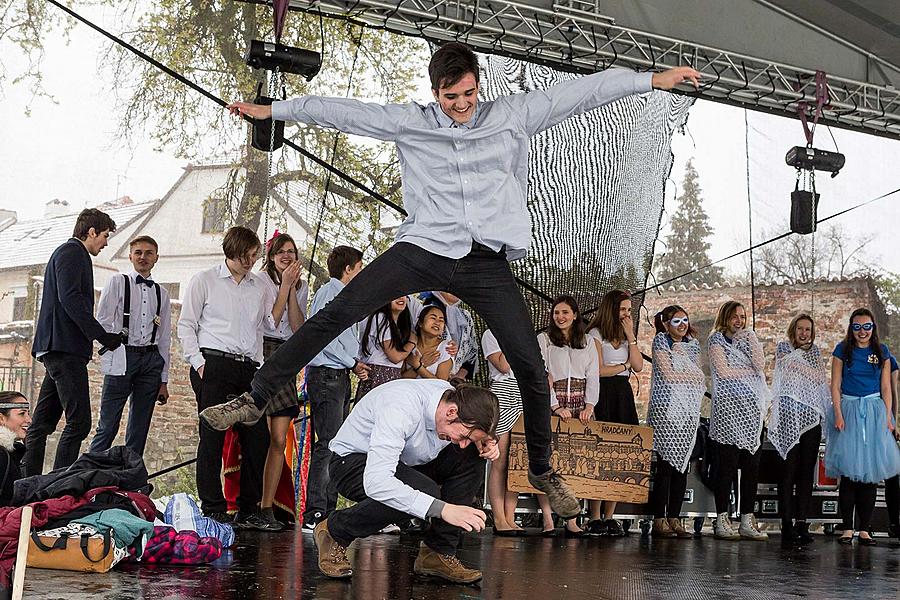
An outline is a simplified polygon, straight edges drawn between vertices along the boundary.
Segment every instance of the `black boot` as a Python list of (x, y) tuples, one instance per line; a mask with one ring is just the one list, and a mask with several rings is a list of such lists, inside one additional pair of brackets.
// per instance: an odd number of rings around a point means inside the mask
[(807, 545), (813, 543), (815, 539), (814, 536), (809, 533), (809, 524), (804, 521), (797, 521), (794, 525), (794, 530), (798, 538), (800, 545)]
[(781, 530), (781, 543), (782, 547), (795, 547), (800, 545), (800, 538), (798, 534), (790, 523), (784, 524), (783, 522)]
[(888, 536), (895, 538), (900, 538), (900, 524), (891, 524), (888, 528)]

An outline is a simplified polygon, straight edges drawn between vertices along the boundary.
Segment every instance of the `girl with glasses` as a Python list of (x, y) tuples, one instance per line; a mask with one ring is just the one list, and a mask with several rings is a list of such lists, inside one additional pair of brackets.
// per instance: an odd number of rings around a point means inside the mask
[[(599, 398), (599, 371), (597, 355), (594, 347), (586, 333), (577, 302), (572, 296), (562, 295), (553, 301), (547, 330), (536, 337), (549, 376), (551, 412), (562, 419), (578, 418), (584, 425), (591, 421)], [(554, 535), (554, 526), (550, 503), (546, 495), (539, 495), (538, 499), (542, 510), (544, 535)], [(564, 533), (568, 537), (581, 537), (584, 533), (577, 523), (577, 517), (566, 520)], [(550, 461), (569, 460), (568, 464), (557, 469), (563, 473), (575, 471), (577, 456), (571, 455), (567, 457), (554, 456)]]
[[(643, 357), (637, 345), (632, 318), (632, 301), (629, 292), (614, 289), (605, 294), (596, 313), (588, 326), (588, 335), (594, 342), (595, 351), (598, 356), (600, 396), (603, 400), (598, 404), (595, 419), (600, 421), (635, 425), (639, 423), (633, 393), (630, 382), (630, 374), (640, 372), (643, 366)], [(617, 503), (608, 501), (591, 501), (590, 506), (591, 519), (588, 526), (590, 533), (617, 537), (625, 534), (620, 522), (612, 517)]]
[(879, 482), (900, 473), (900, 453), (893, 438), (894, 423), (889, 414), (891, 405), (890, 368), (890, 354), (886, 346), (880, 343), (874, 316), (868, 309), (860, 308), (851, 314), (845, 338), (833, 350), (831, 389), (833, 411), (828, 412), (827, 441), (825, 460), (826, 472), (829, 476), (841, 478), (839, 496), (844, 531), (838, 542), (851, 545), (854, 535), (854, 509), (858, 520), (860, 545), (876, 545), (869, 532)]
[[(762, 346), (753, 331), (746, 328), (747, 315), (743, 304), (729, 300), (719, 307), (713, 331), (708, 339), (708, 351), (712, 381), (712, 399), (710, 425), (710, 437), (717, 460), (714, 489), (717, 517), (714, 528), (716, 538), (730, 540), (767, 540), (769, 535), (759, 530), (754, 513), (759, 468), (762, 428), (770, 397), (764, 373), (765, 359)], [(730, 520), (730, 496), (739, 468), (741, 472), (739, 496), (740, 528), (735, 532)]]
[(693, 538), (692, 534), (686, 531), (680, 518), (681, 509), (687, 484), (687, 470), (696, 439), (702, 401), (706, 388), (706, 378), (700, 366), (701, 347), (696, 338), (696, 329), (690, 324), (687, 312), (681, 306), (671, 305), (657, 313), (654, 320), (656, 335), (653, 342), (650, 397), (647, 422), (654, 428), (653, 443), (657, 459), (650, 504), (654, 513), (652, 533), (654, 537)]
[(772, 397), (773, 401), (769, 419), (768, 438), (782, 458), (781, 473), (778, 489), (782, 520), (782, 544), (786, 546), (809, 544), (813, 541), (806, 518), (812, 495), (815, 466), (822, 435), (821, 422), (830, 403), (830, 395), (824, 366), (819, 348), (815, 344), (815, 323), (809, 314), (799, 314), (792, 319), (787, 330), (787, 339), (777, 345)]

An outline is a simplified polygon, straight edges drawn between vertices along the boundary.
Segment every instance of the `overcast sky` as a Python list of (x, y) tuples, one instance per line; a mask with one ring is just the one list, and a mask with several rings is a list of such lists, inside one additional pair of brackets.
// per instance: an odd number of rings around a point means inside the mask
[[(96, 58), (109, 48), (103, 38), (80, 24), (73, 29), (68, 47), (58, 38), (46, 40), (47, 52), (43, 70), (45, 86), (57, 103), (41, 98), (31, 102), (31, 117), (24, 116), (30, 96), (26, 88), (5, 82), (0, 90), (0, 106), (4, 143), (0, 145), (0, 208), (17, 210), (20, 220), (41, 216), (45, 202), (59, 197), (77, 208), (93, 205), (127, 194), (139, 202), (161, 197), (177, 179), (185, 162), (152, 150), (148, 143), (129, 150), (114, 138), (115, 119), (109, 112), (112, 102), (100, 93)], [(675, 163), (667, 196), (667, 213), (675, 210), (674, 195), (680, 187), (686, 161), (694, 158), (707, 211), (715, 231), (711, 256), (716, 259), (749, 245), (744, 110), (700, 100), (691, 110), (686, 135), (676, 135), (673, 141)], [(784, 164), (784, 155), (790, 146), (805, 144), (800, 122), (796, 120), (749, 112), (750, 187), (755, 242), (763, 240), (763, 231), (780, 232), (786, 227), (795, 172)], [(820, 218), (900, 186), (900, 142), (833, 128), (838, 147), (847, 157), (847, 166), (835, 180), (822, 173), (818, 180)], [(900, 221), (900, 193), (837, 219), (852, 236), (867, 233), (875, 236), (868, 253), (869, 261), (888, 270), (900, 272), (900, 254), (897, 250), (896, 231)], [(8, 71), (14, 75), (22, 69), (22, 59), (8, 43), (0, 46)], [(815, 145), (824, 149), (835, 149), (827, 129), (819, 128)], [(742, 270), (744, 263), (737, 259), (725, 266), (732, 272)], [(420, 100), (428, 101), (426, 83)]]

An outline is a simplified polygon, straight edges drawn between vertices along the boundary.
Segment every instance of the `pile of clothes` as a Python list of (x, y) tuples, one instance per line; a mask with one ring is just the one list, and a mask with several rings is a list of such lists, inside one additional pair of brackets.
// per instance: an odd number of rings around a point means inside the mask
[(148, 473), (140, 456), (125, 446), (116, 446), (105, 452), (85, 453), (70, 467), (15, 481), (11, 506), (0, 508), (0, 598), (11, 585), (11, 575), (16, 555), (23, 507), (31, 506), (33, 510), (27, 566), (54, 568), (91, 572), (105, 572), (123, 560), (162, 564), (192, 565), (207, 564), (221, 557), (224, 549), (234, 543), (234, 533), (231, 527), (204, 519), (191, 499), (185, 495), (175, 495), (161, 511), (149, 497)]

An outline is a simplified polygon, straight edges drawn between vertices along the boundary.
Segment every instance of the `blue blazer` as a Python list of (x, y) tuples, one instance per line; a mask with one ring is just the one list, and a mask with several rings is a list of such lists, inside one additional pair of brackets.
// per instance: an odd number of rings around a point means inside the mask
[(53, 252), (45, 268), (42, 301), (32, 347), (32, 355), (42, 352), (56, 351), (70, 353), (90, 361), (93, 352), (92, 341), (106, 332), (94, 317), (93, 267), (89, 252), (77, 238), (71, 238)]

